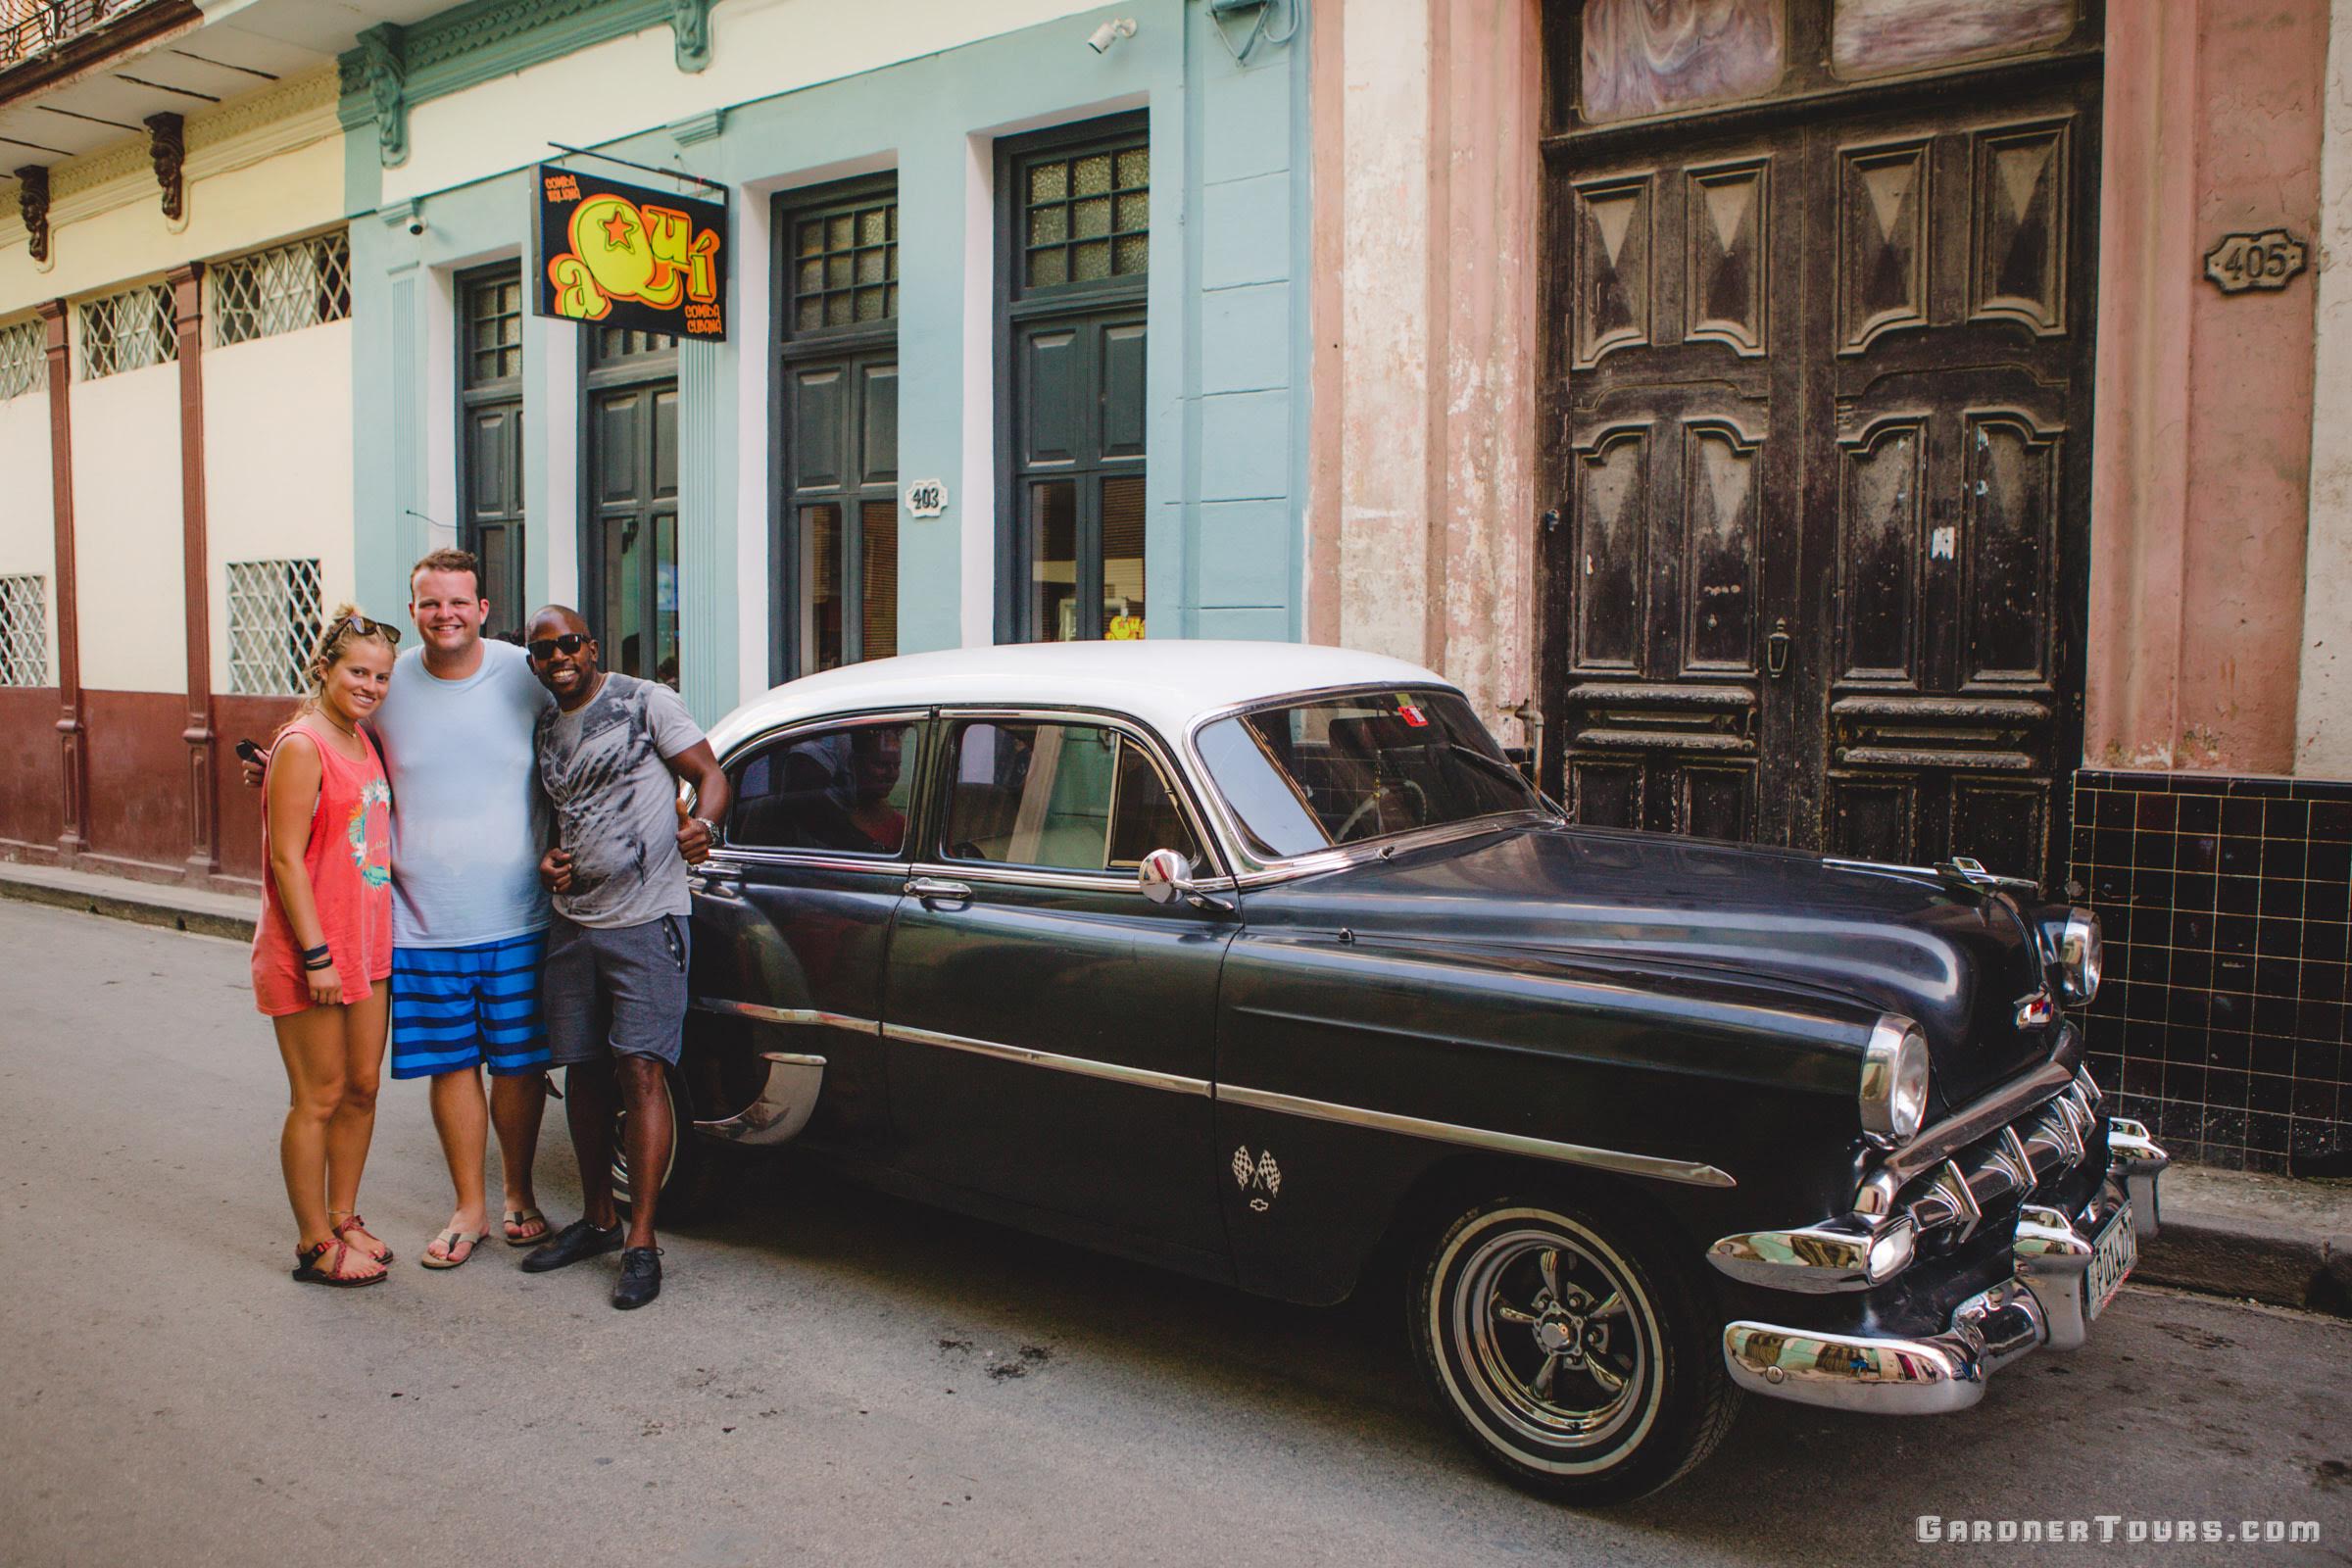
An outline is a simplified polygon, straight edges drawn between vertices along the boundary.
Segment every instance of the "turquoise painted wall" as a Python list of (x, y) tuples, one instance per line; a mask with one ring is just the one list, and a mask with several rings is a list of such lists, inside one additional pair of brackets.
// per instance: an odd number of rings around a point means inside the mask
[[(966, 450), (966, 382), (992, 388), (986, 366), (967, 375), (967, 320), (971, 266), (993, 267), (989, 236), (966, 231), (971, 161), (993, 172), (990, 139), (1089, 112), (1148, 107), (1153, 158), (1147, 495), (1152, 635), (1290, 638), (1300, 635), (1306, 418), (1306, 31), (1292, 0), (1277, 0), (1247, 66), (1235, 58), (1201, 0), (1134, 0), (725, 110), (722, 129), (655, 130), (600, 144), (618, 157), (686, 170), (736, 187), (735, 319), (745, 291), (770, 287), (767, 260), (743, 241), (764, 227), (769, 191), (818, 170), (896, 167), (901, 214), (900, 475), (947, 479), (952, 507), (941, 519), (901, 518), (901, 648), (911, 653), (989, 637), (965, 606), (988, 603), (987, 584), (967, 582), (964, 535), (972, 511)], [(503, 169), (418, 201), (425, 231), (409, 234), (410, 210), (381, 212), (378, 142), (362, 93), (346, 105), (355, 287), (360, 585), (370, 606), (405, 600), (405, 567), (426, 545), (432, 463), (454, 461), (455, 426), (445, 300), (455, 269), (523, 248), (528, 226), (524, 171)], [(765, 340), (681, 348), (681, 683), (696, 713), (710, 721), (744, 697), (740, 631), (766, 622), (768, 584), (739, 580), (739, 534), (769, 527), (764, 460), (754, 465), (762, 493), (741, 494), (738, 431), (765, 429), (764, 409), (744, 411), (745, 354), (767, 360)], [(551, 591), (551, 528), (577, 537), (577, 505), (555, 516), (575, 433), (541, 409), (570, 370), (558, 335), (579, 329), (531, 317), (525, 324), (527, 580), (534, 601)], [(1082, 40), (1111, 16), (1134, 17), (1139, 32), (1098, 58)], [(1256, 20), (1247, 13), (1222, 24), (1237, 46)], [(764, 400), (773, 377), (751, 378)]]

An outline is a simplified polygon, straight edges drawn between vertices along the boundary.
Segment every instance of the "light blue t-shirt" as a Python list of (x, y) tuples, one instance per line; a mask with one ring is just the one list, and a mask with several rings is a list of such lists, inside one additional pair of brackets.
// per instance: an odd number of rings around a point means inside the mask
[(537, 864), (548, 841), (546, 804), (536, 778), (533, 739), (538, 713), (554, 702), (537, 680), (521, 648), (486, 638), (480, 668), (466, 680), (443, 680), (426, 670), (419, 648), (401, 654), (371, 726), (382, 747), (393, 790), (392, 883), (396, 947), (452, 948), (500, 940), (543, 929), (549, 921), (549, 901), (537, 878)]

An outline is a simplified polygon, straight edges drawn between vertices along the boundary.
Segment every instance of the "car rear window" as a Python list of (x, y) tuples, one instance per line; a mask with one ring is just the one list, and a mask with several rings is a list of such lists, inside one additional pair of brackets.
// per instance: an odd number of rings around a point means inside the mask
[(1245, 713), (1203, 726), (1197, 739), (1203, 765), (1258, 852), (1276, 858), (1501, 813), (1544, 810), (1542, 799), (1516, 770), (1459, 694), (1440, 689), (1406, 689), (1323, 698)]

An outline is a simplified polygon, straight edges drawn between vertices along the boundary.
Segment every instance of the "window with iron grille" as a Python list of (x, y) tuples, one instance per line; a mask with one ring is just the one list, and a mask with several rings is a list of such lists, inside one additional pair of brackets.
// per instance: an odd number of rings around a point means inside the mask
[(45, 602), (45, 577), (38, 575), (0, 575), (0, 686), (34, 687), (47, 686)]
[(896, 318), (898, 299), (898, 208), (894, 192), (794, 217), (790, 322), (794, 337), (824, 329), (875, 324)]
[(351, 311), (349, 237), (340, 230), (218, 263), (209, 274), (212, 344), (220, 347), (348, 318)]
[(251, 695), (284, 695), (305, 692), (309, 684), (305, 667), (321, 629), (321, 575), (318, 559), (291, 559), (228, 564), (227, 570), (227, 614), (230, 692)]
[(1118, 280), (1141, 280), (1148, 270), (1149, 239), (1150, 155), (1146, 134), (1139, 129), (1132, 137), (1077, 148), (1060, 148), (1020, 158), (1016, 165), (1016, 190), (1020, 213), (1018, 283), (1022, 292), (1072, 285), (1102, 285)]
[(0, 326), (0, 402), (40, 389), (47, 385), (45, 343), (41, 323), (37, 318)]
[(80, 304), (79, 311), (84, 379), (92, 379), (176, 360), (175, 315), (171, 287), (159, 281)]

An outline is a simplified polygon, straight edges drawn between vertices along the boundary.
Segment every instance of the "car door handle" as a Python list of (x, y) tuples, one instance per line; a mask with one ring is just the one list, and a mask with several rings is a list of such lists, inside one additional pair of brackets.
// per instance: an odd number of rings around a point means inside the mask
[(963, 883), (927, 877), (918, 877), (906, 882), (903, 892), (928, 903), (933, 901), (968, 903), (973, 896), (973, 888)]
[(741, 872), (735, 868), (707, 864), (695, 869), (689, 876), (690, 890), (722, 900), (738, 900), (742, 899), (741, 884)]

